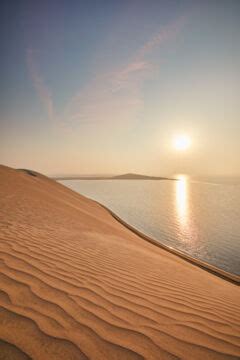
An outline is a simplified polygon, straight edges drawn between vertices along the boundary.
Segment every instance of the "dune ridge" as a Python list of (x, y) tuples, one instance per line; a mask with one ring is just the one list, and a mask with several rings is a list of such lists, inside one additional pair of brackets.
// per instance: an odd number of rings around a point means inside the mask
[(31, 176), (25, 171), (18, 171), (1, 165), (0, 170), (0, 209), (1, 213), (0, 256), (0, 359), (177, 359), (237, 359), (240, 355), (240, 291), (238, 286), (213, 275), (173, 254), (144, 240), (124, 226), (99, 204), (76, 193), (42, 175)]

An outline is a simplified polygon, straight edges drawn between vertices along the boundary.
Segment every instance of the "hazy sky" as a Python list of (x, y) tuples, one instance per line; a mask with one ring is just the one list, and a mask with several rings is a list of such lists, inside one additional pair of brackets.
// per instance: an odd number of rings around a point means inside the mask
[[(111, 0), (83, 1), (79, 0), (35, 1), (1, 1), (0, 17), (1, 50), (0, 65), (1, 78), (0, 117), (0, 162), (11, 167), (30, 168), (48, 174), (96, 174), (132, 172), (160, 175), (170, 175), (176, 173), (185, 173), (197, 175), (240, 175), (240, 1), (224, 0), (191, 1), (179, 0), (145, 0), (125, 1)], [(192, 147), (184, 152), (178, 152), (172, 148), (172, 137), (184, 133), (191, 137)]]

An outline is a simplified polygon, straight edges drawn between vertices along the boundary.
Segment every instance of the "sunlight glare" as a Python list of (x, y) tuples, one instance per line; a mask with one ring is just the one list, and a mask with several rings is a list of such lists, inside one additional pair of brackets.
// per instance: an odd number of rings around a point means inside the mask
[(174, 137), (173, 142), (173, 146), (175, 150), (180, 151), (186, 150), (190, 147), (191, 143), (189, 136), (185, 135), (178, 135)]

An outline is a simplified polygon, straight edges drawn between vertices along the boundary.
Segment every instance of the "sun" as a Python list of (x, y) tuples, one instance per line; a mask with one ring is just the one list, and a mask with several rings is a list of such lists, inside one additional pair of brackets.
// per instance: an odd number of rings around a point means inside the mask
[(191, 140), (189, 136), (185, 135), (181, 134), (183, 135), (176, 135), (173, 139), (173, 146), (175, 150), (180, 151), (184, 151), (188, 149), (191, 145)]

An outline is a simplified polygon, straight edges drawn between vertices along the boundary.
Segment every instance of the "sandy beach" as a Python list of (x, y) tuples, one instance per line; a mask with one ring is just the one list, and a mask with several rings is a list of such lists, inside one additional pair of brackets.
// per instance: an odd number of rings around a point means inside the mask
[(221, 278), (145, 240), (123, 225), (99, 204), (76, 193), (53, 180), (39, 174), (29, 173), (0, 166), (0, 349), (0, 359), (37, 359), (41, 360), (78, 359), (107, 360), (122, 359), (238, 359), (240, 355), (240, 291), (239, 286)]

